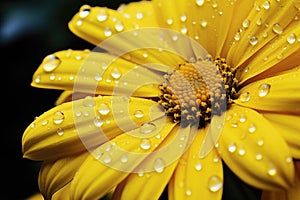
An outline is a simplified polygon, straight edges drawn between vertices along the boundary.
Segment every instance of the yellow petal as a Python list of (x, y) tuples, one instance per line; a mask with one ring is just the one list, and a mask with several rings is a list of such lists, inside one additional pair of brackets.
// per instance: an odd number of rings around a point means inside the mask
[(300, 166), (299, 161), (296, 161), (295, 164), (296, 167), (298, 164), (298, 170), (296, 171), (297, 173), (295, 177), (295, 181), (293, 186), (287, 190), (283, 192), (265, 191), (263, 191), (262, 196), (262, 200), (296, 200), (299, 198), (300, 194)]
[(263, 113), (264, 116), (272, 125), (278, 132), (281, 136), (286, 141), (290, 148), (293, 157), (299, 159), (300, 159), (300, 137), (299, 133), (300, 127), (300, 116), (298, 115), (281, 114), (271, 113)]
[(276, 37), (281, 37), (282, 32), (285, 32), (286, 27), (292, 22), (299, 23), (294, 20), (298, 12), (298, 0), (286, 1), (288, 0), (283, 1), (269, 0), (270, 1), (260, 0), (255, 2), (253, 8), (243, 23), (239, 32), (240, 38), (233, 43), (228, 54), (229, 63), (233, 63), (237, 67), (239, 66), (256, 53), (263, 47), (266, 45), (268, 45), (271, 40)]
[[(147, 132), (141, 133), (139, 129), (132, 130), (115, 138), (96, 149), (90, 157), (84, 162), (72, 181), (71, 192), (71, 199), (98, 199), (108, 192), (128, 176), (144, 159), (150, 155), (163, 140), (169, 134), (176, 124), (175, 123), (166, 121), (163, 118), (152, 122), (152, 125), (147, 127)], [(159, 133), (160, 137), (156, 137)]]
[(36, 193), (32, 195), (25, 199), (28, 200), (44, 200), (44, 199), (41, 193)]
[(70, 197), (70, 192), (69, 194), (70, 186), (71, 184), (69, 183), (67, 184), (59, 190), (52, 196), (51, 200), (56, 200), (69, 199)]
[(240, 85), (255, 76), (254, 80), (262, 79), (263, 77), (270, 76), (274, 75), (276, 73), (291, 69), (295, 67), (300, 65), (299, 57), (300, 53), (300, 46), (297, 38), (300, 34), (300, 24), (298, 20), (294, 20), (284, 31), (280, 36), (276, 37), (260, 50), (259, 54), (256, 54), (247, 64), (245, 68), (241, 69), (242, 71), (240, 79)]
[(142, 124), (158, 118), (165, 115), (164, 113), (156, 102), (150, 100), (135, 98), (101, 96), (95, 97), (87, 96), (86, 98), (62, 104), (49, 110), (40, 116), (30, 125), (26, 129), (23, 136), (22, 141), (24, 157), (36, 160), (42, 160), (51, 159), (64, 156), (71, 155), (77, 152), (81, 152), (87, 149), (95, 147), (124, 132), (131, 130), (138, 127)]
[(188, 150), (184, 154), (181, 158), (173, 176), (170, 182), (169, 189), (169, 198), (182, 200), (189, 199), (199, 199), (199, 197), (206, 199), (221, 199), (222, 195), (223, 185), (223, 179), (222, 162), (215, 149), (213, 149), (205, 158), (200, 158), (201, 145), (205, 136), (207, 129), (200, 129)]
[(223, 131), (220, 137), (220, 149), (221, 157), (232, 171), (241, 179), (245, 182), (255, 187), (267, 190), (277, 190), (290, 187), (292, 184), (294, 176), (294, 168), (291, 155), (288, 147), (283, 138), (279, 135), (277, 130), (261, 115), (254, 110), (234, 105), (226, 113)]
[(91, 52), (87, 50), (83, 51), (68, 50), (57, 52), (46, 57), (45, 58), (36, 71), (33, 77), (32, 86), (40, 88), (47, 88), (67, 90), (74, 90), (72, 92), (110, 95), (114, 93), (130, 96), (143, 96), (150, 97), (157, 96), (159, 92), (158, 85), (161, 81), (161, 74), (150, 70), (137, 64), (109, 54), (97, 52)]
[(300, 111), (300, 93), (298, 92), (300, 89), (300, 73), (299, 68), (280, 75), (255, 82), (247, 85), (240, 90), (238, 94), (240, 98), (233, 102), (240, 105), (260, 110), (264, 110), (269, 111), (299, 113)]
[(51, 199), (52, 195), (57, 191), (59, 190), (72, 180), (74, 175), (84, 161), (88, 156), (90, 152), (86, 152), (79, 154), (74, 155), (53, 161), (44, 161), (40, 170), (38, 182), (39, 186), (39, 188), (45, 199)]

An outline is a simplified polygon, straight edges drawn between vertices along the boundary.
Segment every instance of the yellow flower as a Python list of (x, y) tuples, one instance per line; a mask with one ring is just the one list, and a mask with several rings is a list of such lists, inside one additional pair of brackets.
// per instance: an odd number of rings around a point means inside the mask
[(300, 158), (299, 116), (300, 112), (300, 18), (300, 0), (258, 0), (254, 1), (226, 0), (152, 0), (121, 5), (117, 10), (83, 5), (69, 23), (69, 27), (74, 34), (99, 47), (93, 50), (62, 50), (46, 57), (33, 76), (32, 87), (59, 89), (64, 91), (57, 101), (57, 106), (37, 117), (25, 131), (22, 142), (24, 157), (32, 160), (43, 161), (39, 177), (39, 186), (44, 198), (98, 199), (106, 195), (116, 199), (158, 199), (167, 186), (169, 199), (221, 199), (223, 191), (223, 164), (227, 165), (233, 173), (246, 183), (264, 191), (263, 198), (267, 199), (282, 194), (282, 198), (295, 200), (299, 194), (300, 178), (293, 161)]

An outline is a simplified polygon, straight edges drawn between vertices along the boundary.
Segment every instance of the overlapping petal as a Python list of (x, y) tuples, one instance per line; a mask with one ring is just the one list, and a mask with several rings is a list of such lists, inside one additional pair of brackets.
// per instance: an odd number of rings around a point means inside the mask
[(272, 190), (287, 189), (293, 184), (294, 168), (290, 151), (285, 141), (278, 132), (262, 115), (251, 109), (234, 105), (226, 113), (224, 127), (220, 139), (220, 152), (222, 158), (228, 166), (237, 176), (250, 185), (267, 190)]
[(285, 73), (248, 84), (239, 91), (239, 98), (233, 102), (237, 104), (258, 110), (263, 110), (268, 111), (298, 113), (300, 112), (300, 93), (298, 92), (300, 89), (300, 78), (299, 80), (300, 72), (298, 67), (296, 69), (288, 71)]
[(221, 158), (219, 156), (215, 148), (204, 158), (200, 158), (201, 146), (205, 135), (208, 129), (201, 129), (197, 131), (196, 136), (188, 150), (184, 154), (180, 159), (179, 163), (177, 167), (169, 184), (169, 198), (181, 200), (186, 199), (221, 199), (222, 195), (223, 185), (223, 175)]
[[(161, 119), (152, 122), (157, 128), (157, 129), (150, 131), (148, 136), (142, 134), (145, 138), (141, 137), (140, 129), (133, 130), (121, 135), (102, 145), (93, 152), (93, 153), (82, 165), (75, 176), (71, 188), (71, 199), (99, 199), (127, 177), (129, 173), (132, 173), (139, 164), (151, 154), (170, 133), (176, 124)], [(160, 137), (156, 137), (159, 133)]]
[(86, 152), (79, 154), (75, 154), (69, 157), (62, 158), (54, 161), (44, 161), (40, 170), (39, 175), (38, 183), (40, 192), (42, 193), (45, 199), (51, 199), (52, 195), (66, 185), (73, 179), (74, 175), (77, 171), (86, 158), (88, 157), (89, 153), (87, 150)]
[(67, 156), (84, 151), (88, 148), (93, 148), (124, 132), (137, 127), (145, 123), (158, 118), (164, 116), (164, 113), (156, 102), (150, 100), (135, 98), (103, 96), (94, 97), (88, 96), (86, 98), (75, 101), (62, 104), (51, 109), (40, 116), (26, 129), (22, 139), (24, 157), (36, 160), (42, 160), (53, 159), (59, 157)]
[(300, 120), (300, 116), (298, 115), (287, 114), (269, 113), (264, 113), (263, 115), (272, 125), (278, 132), (281, 136), (287, 143), (288, 144), (292, 154), (293, 158), (300, 159), (300, 140), (299, 136), (300, 124), (299, 125)]
[(109, 54), (98, 52), (91, 52), (88, 50), (82, 51), (66, 50), (57, 52), (46, 57), (36, 71), (33, 77), (32, 86), (41, 88), (45, 88), (69, 90), (73, 90), (73, 92), (81, 92), (95, 94), (101, 94), (110, 95), (117, 92), (117, 95), (128, 95), (149, 97), (157, 96), (159, 91), (157, 86), (162, 77), (160, 73), (147, 69), (147, 68), (114, 56)]

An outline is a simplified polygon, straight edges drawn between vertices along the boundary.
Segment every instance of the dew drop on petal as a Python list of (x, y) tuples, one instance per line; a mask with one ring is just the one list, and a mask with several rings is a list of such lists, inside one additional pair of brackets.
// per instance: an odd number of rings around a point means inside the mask
[(122, 22), (121, 21), (117, 21), (119, 22), (116, 22), (115, 26), (114, 26), (116, 31), (119, 32), (123, 31), (124, 30), (124, 26)]
[(265, 10), (269, 10), (271, 6), (270, 2), (267, 0), (262, 4), (262, 6)]
[(242, 25), (244, 28), (248, 28), (251, 22), (249, 19), (245, 19), (242, 24)]
[(140, 146), (143, 150), (147, 150), (151, 148), (151, 144), (149, 139), (142, 139), (141, 144), (140, 142)]
[(100, 103), (97, 110), (100, 114), (104, 116), (109, 114), (110, 110), (109, 105), (108, 104), (103, 102), (104, 103)]
[(270, 164), (270, 165), (267, 172), (269, 174), (267, 175), (274, 176), (277, 174), (277, 170), (273, 164)]
[(277, 34), (282, 34), (283, 33), (283, 29), (280, 24), (276, 23), (275, 23), (272, 28), (273, 32)]
[(208, 187), (210, 191), (215, 192), (219, 191), (223, 186), (223, 182), (220, 177), (219, 177), (215, 175), (213, 176), (211, 176), (208, 182)]
[(263, 157), (262, 154), (256, 154), (255, 159), (259, 161), (260, 159), (261, 161)]
[(259, 97), (263, 97), (267, 95), (270, 91), (271, 85), (269, 84), (263, 83), (265, 84), (261, 84), (258, 89), (258, 93)]
[(87, 17), (90, 13), (90, 8), (88, 7), (81, 9), (79, 13), (79, 17), (83, 19), (83, 18)]
[(258, 38), (256, 36), (252, 36), (251, 38), (250, 36), (249, 42), (252, 46), (256, 45), (258, 42)]
[(139, 119), (140, 118), (144, 117), (144, 114), (142, 110), (137, 110), (134, 112), (134, 116)]
[(196, 5), (201, 6), (205, 3), (205, 0), (196, 0), (195, 3), (196, 1)]
[(202, 165), (200, 161), (198, 160), (196, 163), (195, 167), (196, 171), (200, 171), (202, 169)]
[(97, 127), (101, 127), (102, 126), (104, 122), (103, 119), (102, 120), (100, 116), (96, 116), (94, 119), (94, 125)]
[(249, 101), (250, 99), (250, 93), (249, 92), (245, 92), (243, 93), (239, 96), (239, 100), (244, 103)]
[(238, 41), (240, 40), (241, 36), (240, 32), (237, 32), (234, 37), (235, 40)]
[(110, 155), (109, 154), (105, 154), (103, 157), (103, 162), (107, 164), (111, 162), (112, 159)]
[(63, 113), (59, 111), (55, 112), (53, 116), (53, 120), (54, 124), (58, 124), (57, 125), (62, 123), (63, 122), (65, 117)]
[(234, 153), (236, 151), (237, 147), (235, 143), (233, 142), (231, 143), (230, 143), (228, 147), (228, 151), (231, 153)]
[(163, 172), (164, 169), (166, 165), (165, 164), (164, 160), (160, 158), (157, 158), (154, 162), (154, 170), (159, 173)]
[(127, 163), (128, 161), (128, 159), (126, 155), (123, 155), (121, 158), (121, 162), (123, 163)]
[(60, 137), (61, 136), (64, 134), (64, 131), (61, 127), (57, 129), (57, 133)]
[(254, 133), (256, 130), (256, 126), (254, 124), (250, 124), (249, 128), (248, 129), (249, 134), (250, 133)]
[(208, 23), (206, 20), (207, 19), (202, 19), (200, 23), (202, 27), (206, 27)]
[(188, 196), (191, 196), (192, 195), (192, 191), (190, 190), (186, 190), (185, 194)]
[(112, 30), (108, 27), (106, 27), (104, 31), (104, 36), (108, 37), (112, 35)]
[(55, 70), (59, 65), (61, 63), (60, 59), (56, 56), (52, 54), (50, 55), (49, 55), (44, 59), (45, 63), (43, 64), (43, 68), (45, 72), (51, 72)]
[(44, 120), (41, 124), (44, 126), (48, 124), (48, 120)]
[(119, 79), (121, 76), (122, 75), (119, 69), (117, 68), (113, 68), (111, 72), (111, 74), (112, 78), (117, 79)]
[(97, 16), (97, 20), (100, 22), (106, 21), (108, 19), (108, 15), (106, 14), (105, 10), (102, 10)]
[(141, 124), (143, 125), (140, 127), (140, 132), (144, 134), (148, 134), (153, 132), (156, 128), (156, 125), (150, 122), (148, 123)]
[(287, 38), (287, 42), (290, 44), (292, 44), (296, 42), (296, 35), (293, 33), (291, 33)]

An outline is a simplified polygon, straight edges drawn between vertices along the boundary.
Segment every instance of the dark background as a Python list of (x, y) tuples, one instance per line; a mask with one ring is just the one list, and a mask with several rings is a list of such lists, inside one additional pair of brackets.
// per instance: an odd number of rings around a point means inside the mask
[[(67, 49), (84, 49), (88, 48), (93, 49), (92, 45), (72, 34), (68, 29), (67, 24), (74, 14), (77, 13), (81, 5), (86, 4), (93, 6), (105, 6), (115, 9), (122, 3), (127, 3), (131, 1), (127, 0), (88, 0), (84, 1), (76, 0), (69, 1), (53, 0), (33, 0), (29, 1), (21, 0), (15, 1), (1, 0), (0, 5), (0, 43), (1, 51), (0, 56), (1, 70), (1, 93), (2, 105), (1, 114), (2, 114), (1, 149), (2, 158), (1, 165), (1, 186), (0, 199), (23, 199), (38, 191), (37, 183), (37, 179), (40, 163), (22, 158), (21, 141), (23, 132), (33, 119), (54, 106), (54, 102), (59, 95), (61, 91), (34, 88), (30, 86), (33, 74), (45, 56), (57, 51)], [(236, 200), (245, 199), (259, 199), (260, 192), (242, 183), (225, 167), (225, 178), (224, 199)]]

